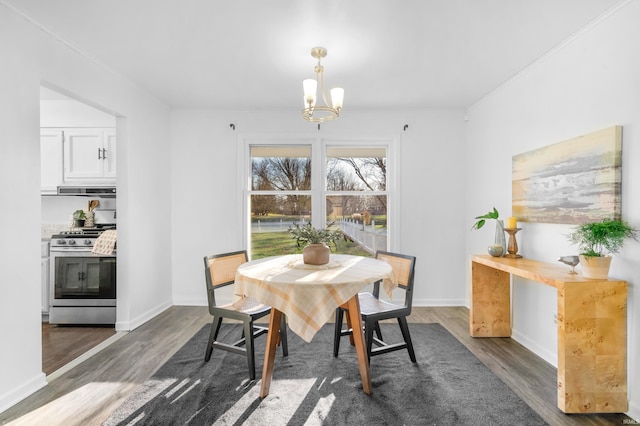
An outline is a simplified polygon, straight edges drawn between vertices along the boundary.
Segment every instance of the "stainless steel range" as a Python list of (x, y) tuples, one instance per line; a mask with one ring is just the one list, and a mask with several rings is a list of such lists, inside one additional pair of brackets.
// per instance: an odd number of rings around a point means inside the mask
[(50, 246), (51, 273), (50, 280), (49, 323), (54, 324), (115, 324), (116, 318), (116, 251), (109, 255), (98, 255), (91, 252), (93, 245), (103, 231), (115, 227), (110, 226), (101, 228), (72, 230), (58, 234), (52, 236)]

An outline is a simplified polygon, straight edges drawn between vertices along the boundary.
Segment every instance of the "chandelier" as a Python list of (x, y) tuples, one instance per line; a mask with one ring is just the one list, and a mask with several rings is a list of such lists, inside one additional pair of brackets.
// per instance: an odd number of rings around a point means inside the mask
[[(314, 47), (311, 51), (311, 56), (318, 59), (317, 65), (314, 68), (316, 79), (306, 79), (303, 81), (304, 97), (304, 103), (305, 107), (302, 111), (303, 118), (311, 122), (320, 123), (334, 119), (338, 117), (343, 105), (344, 89), (340, 88), (334, 88), (330, 90), (331, 103), (330, 107), (324, 89), (324, 78), (323, 76), (324, 68), (321, 64), (321, 59), (327, 55), (327, 50), (322, 47)], [(317, 103), (317, 93), (318, 83), (320, 86), (320, 93), (324, 104)]]

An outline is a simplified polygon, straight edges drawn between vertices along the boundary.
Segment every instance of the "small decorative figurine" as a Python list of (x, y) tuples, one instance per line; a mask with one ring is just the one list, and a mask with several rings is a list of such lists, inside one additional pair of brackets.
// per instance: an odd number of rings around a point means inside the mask
[(579, 256), (575, 255), (570, 255), (572, 256), (560, 256), (557, 260), (568, 265), (572, 267), (571, 272), (570, 270), (569, 274), (577, 274), (577, 272), (575, 272), (575, 267), (579, 262)]

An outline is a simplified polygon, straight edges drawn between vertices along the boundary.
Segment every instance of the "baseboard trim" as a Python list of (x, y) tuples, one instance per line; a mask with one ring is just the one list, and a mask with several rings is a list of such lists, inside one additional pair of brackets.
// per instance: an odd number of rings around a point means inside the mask
[[(629, 411), (625, 414), (631, 417), (632, 421), (636, 423), (636, 424), (640, 424), (640, 406), (639, 406), (631, 401), (629, 401)], [(634, 423), (629, 423), (632, 424)]]
[(412, 304), (415, 307), (456, 307), (460, 306), (462, 307), (466, 306), (464, 299), (415, 299), (414, 297)]
[(46, 377), (44, 373), (41, 372), (31, 379), (22, 384), (16, 388), (0, 396), (0, 413), (8, 409), (47, 385)]
[(558, 362), (558, 358), (557, 354), (552, 353), (545, 348), (538, 345), (532, 340), (525, 335), (519, 332), (515, 329), (512, 329), (512, 334), (511, 338), (525, 347), (536, 355), (543, 359), (557, 369)]
[(117, 332), (126, 331), (131, 331), (137, 328), (152, 319), (172, 306), (174, 305), (170, 302), (166, 302), (151, 309), (143, 313), (137, 317), (129, 321), (116, 321), (115, 328)]

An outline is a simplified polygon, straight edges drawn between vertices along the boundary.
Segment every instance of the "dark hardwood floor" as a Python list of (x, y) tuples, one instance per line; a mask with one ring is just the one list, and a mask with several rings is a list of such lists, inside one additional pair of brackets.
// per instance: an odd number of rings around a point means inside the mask
[(114, 326), (81, 326), (51, 325), (47, 323), (42, 323), (42, 350), (43, 354), (42, 359), (44, 374), (49, 375), (95, 347), (115, 334), (115, 330)]
[[(127, 334), (76, 367), (54, 379), (45, 387), (8, 410), (0, 414), (0, 424), (25, 425), (99, 425), (141, 384), (146, 380), (178, 349), (204, 325), (209, 323), (210, 318), (206, 307), (194, 307), (174, 306), (137, 329)], [(507, 338), (469, 338), (468, 309), (461, 307), (436, 307), (430, 308), (415, 308), (409, 322), (416, 323), (439, 322), (447, 329), (551, 425), (613, 425), (632, 424), (632, 420), (622, 414), (592, 415), (568, 415), (561, 412), (556, 406), (556, 369), (511, 339)]]

